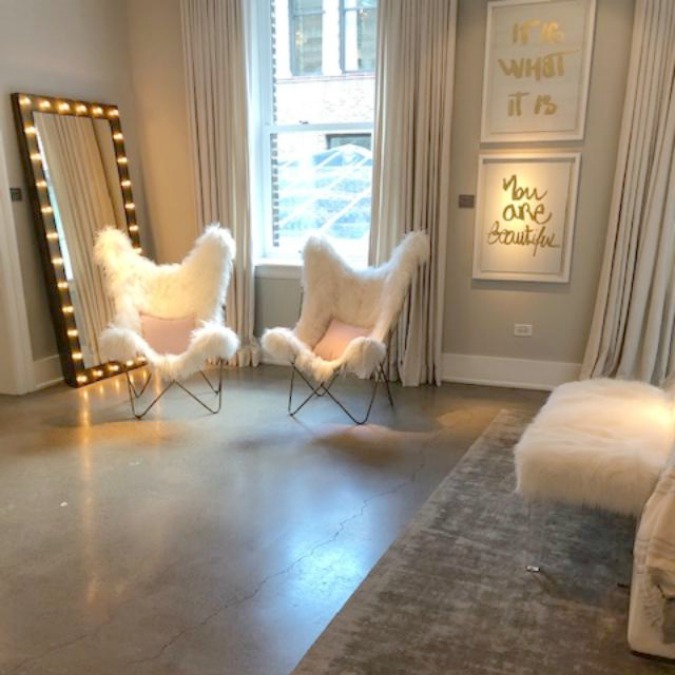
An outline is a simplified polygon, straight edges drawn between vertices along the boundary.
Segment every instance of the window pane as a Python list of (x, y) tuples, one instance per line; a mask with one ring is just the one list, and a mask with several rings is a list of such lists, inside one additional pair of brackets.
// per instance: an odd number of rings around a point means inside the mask
[(344, 25), (340, 11), (343, 6), (336, 0), (321, 3), (315, 0), (273, 0), (272, 58), (273, 96), (272, 123), (279, 125), (306, 123), (315, 124), (327, 124), (372, 121), (374, 113), (374, 73), (376, 0), (350, 0), (356, 5), (349, 12), (352, 24), (350, 44), (352, 56), (350, 71), (361, 70), (369, 74), (354, 76), (344, 72)]
[[(268, 0), (271, 12), (271, 90), (264, 100), (266, 145), (264, 174), (270, 178), (261, 182), (261, 206), (265, 220), (265, 255), (297, 257), (309, 232), (319, 230), (333, 241), (339, 251), (357, 264), (366, 263), (369, 240), (372, 161), (371, 136), (374, 114), (374, 70), (351, 73), (344, 70), (345, 11), (351, 14), (353, 51), (366, 50), (370, 39), (374, 54), (376, 0), (347, 0), (349, 7), (340, 0)], [(363, 54), (355, 56), (354, 71), (363, 60)], [(269, 71), (260, 78), (265, 80)]]
[(366, 263), (370, 224), (372, 157), (370, 149), (349, 142), (329, 149), (327, 134), (317, 132), (289, 132), (272, 135), (273, 157), (272, 192), (274, 244), (281, 251), (294, 256), (300, 251), (308, 234), (313, 231), (320, 231), (334, 243), (340, 252), (358, 262)]
[(275, 84), (274, 98), (275, 104), (275, 124), (318, 123), (322, 124), (364, 122), (371, 123), (374, 117), (374, 77), (362, 77), (351, 79), (294, 79), (278, 80)]

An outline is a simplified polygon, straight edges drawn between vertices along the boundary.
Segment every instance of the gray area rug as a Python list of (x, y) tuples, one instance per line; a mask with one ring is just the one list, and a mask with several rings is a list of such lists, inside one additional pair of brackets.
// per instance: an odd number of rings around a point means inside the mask
[[(529, 420), (521, 414), (502, 411), (443, 482), (304, 657), (294, 673), (312, 675), (323, 673), (383, 675), (401, 674), (535, 674), (632, 675), (675, 672), (672, 664), (632, 655), (626, 641), (629, 592), (617, 586), (617, 581), (630, 578), (633, 520), (580, 509), (547, 505), (529, 509), (514, 492), (515, 481), (512, 449)], [(543, 562), (544, 575), (529, 574), (524, 568), (535, 559)]]

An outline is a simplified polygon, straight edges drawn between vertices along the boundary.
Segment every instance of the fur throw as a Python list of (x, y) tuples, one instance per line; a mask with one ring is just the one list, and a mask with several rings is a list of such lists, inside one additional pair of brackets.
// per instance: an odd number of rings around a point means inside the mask
[(102, 229), (98, 234), (94, 250), (94, 258), (103, 269), (107, 288), (115, 303), (116, 314), (113, 324), (140, 331), (139, 313), (154, 315), (161, 318), (176, 318), (194, 314), (200, 321), (222, 321), (226, 292), (230, 280), (235, 252), (235, 244), (230, 232), (212, 223), (197, 240), (192, 250), (181, 263), (167, 264), (157, 264), (141, 255), (133, 246), (124, 232), (110, 227)]
[[(142, 256), (135, 250), (126, 234), (114, 228), (105, 228), (99, 232), (94, 251), (95, 259), (103, 268), (107, 289), (114, 301), (116, 314), (112, 323), (101, 335), (101, 348), (108, 359), (122, 362), (144, 356), (152, 370), (164, 379), (173, 380), (184, 378), (198, 371), (208, 359), (230, 359), (239, 348), (239, 340), (235, 333), (223, 325), (223, 310), (227, 288), (231, 277), (235, 246), (230, 233), (214, 223), (198, 238), (192, 250), (181, 263), (159, 265)], [(198, 327), (192, 332), (187, 350), (179, 355), (157, 353), (141, 335), (141, 313), (165, 319), (195, 316)]]
[(515, 447), (517, 490), (528, 499), (545, 499), (601, 508), (620, 513), (638, 515), (653, 490), (657, 480), (672, 450), (675, 439), (672, 398), (661, 389), (644, 383), (607, 379), (596, 379), (565, 384), (557, 387)]
[[(318, 382), (325, 382), (338, 370), (352, 373), (362, 378), (369, 378), (383, 361), (386, 353), (385, 339), (397, 319), (418, 268), (428, 260), (430, 248), (428, 235), (422, 232), (411, 232), (395, 248), (389, 261), (382, 266), (358, 270), (353, 269), (340, 257), (327, 240), (319, 236), (310, 236), (303, 250), (303, 304), (299, 321), (293, 329), (275, 328), (266, 331), (262, 339), (263, 348), (277, 360), (294, 363)], [(327, 361), (317, 356), (312, 350), (322, 338), (333, 318), (348, 325), (369, 329), (369, 335), (353, 339), (339, 358)]]

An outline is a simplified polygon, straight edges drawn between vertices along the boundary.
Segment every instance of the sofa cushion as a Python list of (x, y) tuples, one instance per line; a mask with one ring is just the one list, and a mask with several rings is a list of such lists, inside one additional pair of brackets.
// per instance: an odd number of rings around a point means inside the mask
[(517, 489), (525, 498), (551, 500), (603, 508), (614, 512), (639, 515), (670, 455), (674, 440), (672, 400), (663, 390), (645, 383), (605, 379), (595, 379), (561, 385), (552, 394), (515, 447)]

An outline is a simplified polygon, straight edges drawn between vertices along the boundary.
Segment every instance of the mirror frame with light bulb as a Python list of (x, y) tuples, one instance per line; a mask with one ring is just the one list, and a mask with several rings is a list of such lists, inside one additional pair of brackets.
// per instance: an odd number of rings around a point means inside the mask
[(45, 174), (34, 113), (38, 112), (89, 118), (105, 118), (110, 124), (121, 193), (123, 198), (127, 232), (134, 247), (140, 251), (141, 247), (130, 178), (118, 106), (75, 99), (13, 92), (11, 99), (36, 232), (47, 289), (50, 310), (55, 331), (64, 380), (70, 386), (81, 387), (116, 375), (145, 364), (142, 358), (124, 363), (110, 362), (85, 367), (68, 279), (65, 271), (63, 254)]

